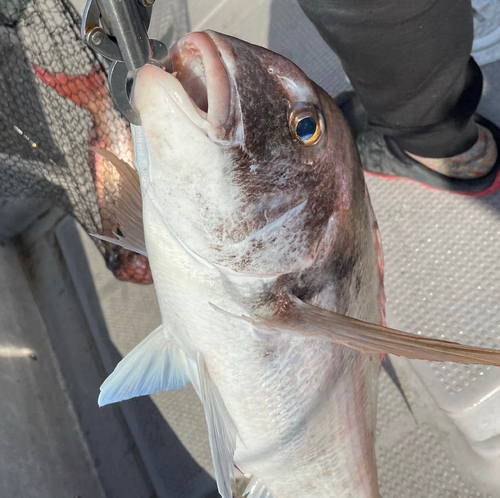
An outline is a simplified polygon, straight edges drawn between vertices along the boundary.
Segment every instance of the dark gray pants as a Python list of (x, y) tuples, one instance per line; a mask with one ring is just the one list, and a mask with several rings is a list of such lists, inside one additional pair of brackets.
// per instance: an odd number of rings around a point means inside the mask
[(392, 137), (404, 150), (426, 157), (447, 157), (463, 152), (472, 146), (477, 138), (476, 126), (471, 118), (480, 100), (482, 89), (482, 73), (470, 55), (473, 36), (473, 22), (471, 0), (299, 0), (300, 5), (328, 44), (337, 54), (355, 90), (368, 113), (370, 122), (384, 134)]

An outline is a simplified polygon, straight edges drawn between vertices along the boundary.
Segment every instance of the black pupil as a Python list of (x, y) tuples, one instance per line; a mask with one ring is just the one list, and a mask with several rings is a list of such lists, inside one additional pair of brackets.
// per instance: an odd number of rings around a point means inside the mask
[(317, 126), (316, 121), (311, 117), (302, 118), (298, 123), (296, 127), (296, 133), (299, 138), (303, 141), (309, 140), (315, 134)]

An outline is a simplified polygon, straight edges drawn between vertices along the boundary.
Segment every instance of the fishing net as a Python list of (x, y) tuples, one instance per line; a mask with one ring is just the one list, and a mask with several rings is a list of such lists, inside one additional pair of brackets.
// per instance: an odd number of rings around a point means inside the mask
[[(132, 162), (132, 148), (129, 126), (112, 104), (108, 91), (106, 76), (107, 64), (81, 41), (79, 33), (81, 20), (72, 5), (65, 0), (0, 0), (0, 204), (12, 199), (42, 199), (74, 216), (88, 233), (101, 233), (110, 236), (118, 230), (113, 203), (119, 190), (118, 178), (113, 167), (90, 148), (95, 147), (110, 150), (125, 161)], [(110, 268), (119, 279), (140, 283), (151, 283), (151, 276), (146, 257), (95, 241)]]

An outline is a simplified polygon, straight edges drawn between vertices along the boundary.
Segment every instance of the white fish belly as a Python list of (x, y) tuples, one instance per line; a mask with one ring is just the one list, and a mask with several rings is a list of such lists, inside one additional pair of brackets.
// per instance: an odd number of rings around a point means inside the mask
[(243, 470), (257, 477), (279, 498), (372, 498), (376, 497), (376, 473), (371, 441), (375, 418), (376, 384), (380, 363), (378, 359), (344, 347), (318, 340), (301, 338), (282, 333), (264, 334), (256, 333), (250, 324), (214, 311), (209, 302), (236, 315), (252, 312), (244, 305), (264, 292), (273, 279), (224, 276), (216, 269), (193, 258), (167, 230), (151, 200), (145, 195), (144, 204), (147, 248), (156, 285), (165, 334), (189, 356), (203, 355), (211, 378), (217, 387), (238, 430), (235, 463)]

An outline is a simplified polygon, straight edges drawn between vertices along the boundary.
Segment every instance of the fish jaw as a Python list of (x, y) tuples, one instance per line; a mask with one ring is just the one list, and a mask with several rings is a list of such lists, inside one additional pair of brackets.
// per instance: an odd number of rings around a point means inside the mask
[(171, 52), (172, 62), (176, 72), (176, 77), (182, 83), (183, 87), (193, 99), (198, 108), (198, 112), (210, 122), (216, 126), (225, 126), (230, 116), (231, 108), (231, 89), (229, 80), (218, 48), (207, 32), (195, 32), (185, 36), (176, 44), (172, 48)]
[(146, 65), (139, 72), (135, 81), (133, 92), (133, 105), (141, 115), (146, 117), (167, 99), (177, 107), (170, 107), (170, 112), (174, 114), (180, 110), (191, 120), (193, 125), (201, 129), (214, 141), (220, 141), (224, 142), (223, 129), (227, 123), (231, 110), (231, 84), (217, 48), (208, 34), (195, 32), (185, 36), (171, 48), (171, 53), (174, 70), (173, 75), (165, 72), (154, 65)]

